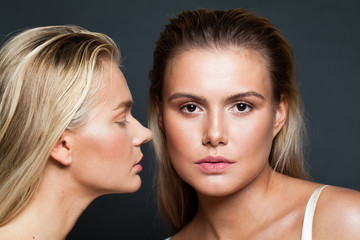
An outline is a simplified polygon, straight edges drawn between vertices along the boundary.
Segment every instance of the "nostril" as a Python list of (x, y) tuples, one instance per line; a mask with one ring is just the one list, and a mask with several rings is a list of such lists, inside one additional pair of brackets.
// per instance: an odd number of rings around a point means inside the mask
[(207, 145), (215, 147), (221, 144), (223, 145), (227, 144), (227, 139), (225, 135), (224, 134), (220, 134), (218, 135), (206, 135), (204, 136), (202, 141), (203, 145)]

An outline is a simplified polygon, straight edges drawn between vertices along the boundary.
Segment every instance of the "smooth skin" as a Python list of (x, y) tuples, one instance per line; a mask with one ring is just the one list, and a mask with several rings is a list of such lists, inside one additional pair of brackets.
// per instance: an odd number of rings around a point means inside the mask
[[(273, 139), (281, 129), (287, 117), (287, 103), (283, 97), (278, 104), (273, 101), (271, 81), (265, 60), (257, 51), (245, 49), (193, 49), (181, 53), (173, 57), (167, 65), (163, 91), (163, 100), (158, 107), (159, 123), (165, 131), (168, 149), (171, 161), (176, 171), (183, 180), (195, 189), (199, 199), (199, 209), (193, 220), (172, 238), (172, 240), (185, 239), (223, 239), (300, 239), (303, 218), (306, 204), (311, 194), (320, 184), (291, 178), (273, 171), (268, 162)], [(319, 199), (315, 214), (313, 239), (356, 239), (360, 234), (360, 194), (355, 191), (334, 187), (326, 187)], [(205, 172), (195, 163), (206, 156), (221, 156), (235, 162), (221, 173), (211, 174)]]
[(86, 207), (98, 196), (109, 193), (127, 193), (137, 191), (142, 183), (138, 174), (142, 169), (139, 163), (143, 156), (141, 152), (140, 145), (150, 140), (152, 135), (150, 131), (142, 126), (131, 114), (132, 98), (125, 79), (117, 65), (109, 61), (106, 65), (103, 76), (105, 79), (102, 84), (101, 90), (97, 96), (96, 106), (91, 110), (89, 118), (85, 125), (74, 131), (66, 130), (61, 137), (51, 153), (51, 157), (46, 165), (40, 185), (35, 195), (24, 210), (10, 222), (0, 229), (0, 239), (25, 239), (33, 240), (64, 239), (75, 223), (77, 219)]

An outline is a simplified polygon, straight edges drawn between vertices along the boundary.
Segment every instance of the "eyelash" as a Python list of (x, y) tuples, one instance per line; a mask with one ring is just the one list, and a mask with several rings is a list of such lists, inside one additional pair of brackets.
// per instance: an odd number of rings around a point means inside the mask
[[(244, 102), (239, 102), (237, 103), (230, 108), (233, 109), (237, 112), (241, 114), (242, 113), (246, 113), (252, 110), (254, 108), (251, 105)], [(237, 108), (239, 105), (242, 105), (246, 108), (244, 109), (246, 110), (240, 111), (234, 108)]]
[(126, 121), (118, 122), (116, 123), (121, 127), (125, 127), (125, 125), (129, 123), (129, 122), (125, 120)]
[[(250, 104), (243, 102), (239, 102), (235, 104), (229, 109), (234, 109), (237, 113), (242, 114), (242, 113), (246, 113), (252, 110), (253, 108)], [(180, 108), (181, 111), (187, 114), (194, 114), (198, 112), (200, 108), (201, 111), (201, 108), (195, 104), (193, 103), (187, 103), (183, 105)], [(236, 108), (241, 105), (244, 105), (241, 107), (245, 107), (245, 110), (241, 111), (236, 109)], [(193, 111), (188, 111), (187, 107), (191, 107), (189, 106), (195, 107), (195, 110)]]
[(182, 105), (180, 108), (181, 111), (187, 114), (192, 114), (196, 113), (195, 111), (193, 112), (188, 111), (186, 108), (190, 106), (192, 106), (196, 108), (194, 109), (199, 109), (201, 108), (196, 105), (197, 104), (192, 103), (189, 103)]

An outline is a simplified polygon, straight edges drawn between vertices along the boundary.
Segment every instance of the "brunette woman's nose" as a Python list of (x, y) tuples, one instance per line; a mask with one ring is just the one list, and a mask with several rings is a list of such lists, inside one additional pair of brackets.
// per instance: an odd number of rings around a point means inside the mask
[(204, 124), (204, 130), (203, 134), (202, 143), (204, 145), (215, 147), (222, 144), (222, 145), (226, 145), (228, 141), (227, 134), (226, 130), (227, 128), (224, 121), (221, 117), (222, 116), (210, 116), (206, 121)]

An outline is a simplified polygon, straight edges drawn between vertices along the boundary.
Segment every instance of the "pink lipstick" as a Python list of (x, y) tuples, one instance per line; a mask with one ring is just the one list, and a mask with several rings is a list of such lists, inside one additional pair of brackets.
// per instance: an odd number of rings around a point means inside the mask
[(135, 168), (135, 171), (140, 172), (142, 171), (142, 166), (140, 165), (140, 161), (141, 161), (143, 157), (142, 155), (140, 159), (133, 167), (134, 170)]
[(210, 174), (218, 174), (223, 172), (229, 167), (236, 162), (227, 159), (221, 156), (207, 156), (200, 160), (195, 163), (197, 167), (198, 167), (204, 172)]

